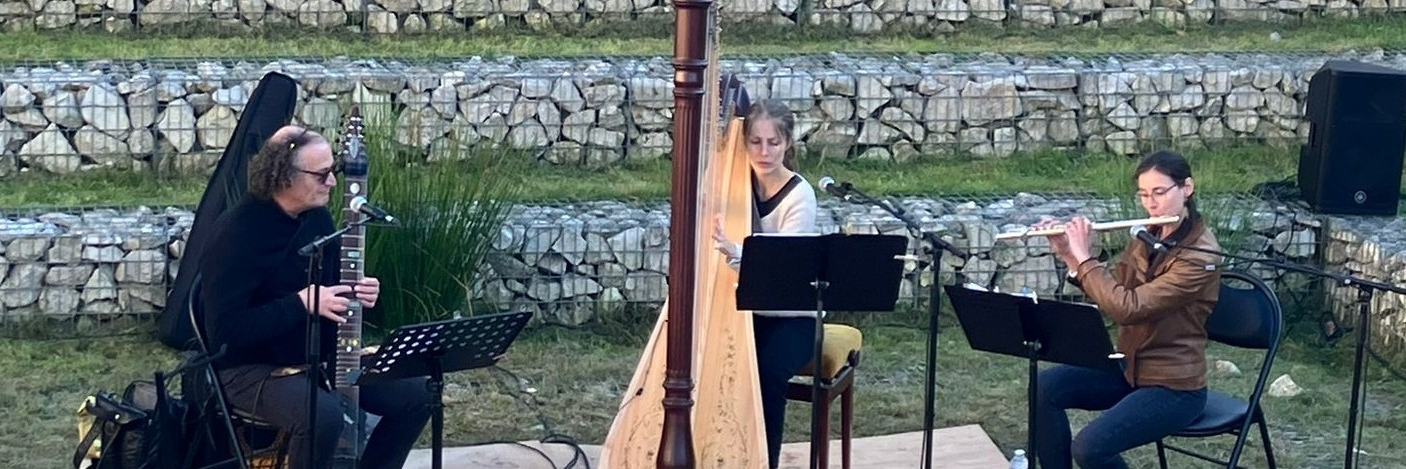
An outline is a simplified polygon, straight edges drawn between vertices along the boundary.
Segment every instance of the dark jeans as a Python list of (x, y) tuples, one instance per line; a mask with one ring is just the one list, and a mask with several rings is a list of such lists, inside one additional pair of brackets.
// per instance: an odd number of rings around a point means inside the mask
[(785, 419), (786, 395), (789, 380), (814, 359), (815, 319), (808, 317), (777, 317), (754, 315), (753, 320), (761, 395), (770, 467), (778, 467)]
[[(1120, 455), (1124, 451), (1153, 442), (1183, 428), (1200, 415), (1206, 403), (1206, 390), (1179, 391), (1161, 387), (1131, 387), (1122, 375), (1083, 368), (1060, 365), (1041, 371), (1038, 377), (1037, 422), (1039, 462), (1043, 469), (1057, 469), (1072, 468), (1071, 459), (1084, 469), (1128, 468)], [(1071, 431), (1066, 409), (1107, 410), (1081, 430), (1071, 443)]]
[[(288, 431), (290, 438), (289, 456), (291, 469), (329, 468), (348, 414), (346, 401), (336, 394), (320, 388), (317, 400), (317, 441), (319, 464), (311, 464), (308, 459), (307, 397), (310, 380), (308, 372), (282, 377), (269, 377), (275, 367), (264, 365), (250, 365), (221, 370), (219, 374), (230, 405), (254, 415)], [(400, 469), (430, 417), (428, 405), (431, 399), (424, 378), (414, 378), (360, 387), (359, 402), (362, 410), (382, 417), (376, 424), (360, 460), (360, 467), (368, 469)]]

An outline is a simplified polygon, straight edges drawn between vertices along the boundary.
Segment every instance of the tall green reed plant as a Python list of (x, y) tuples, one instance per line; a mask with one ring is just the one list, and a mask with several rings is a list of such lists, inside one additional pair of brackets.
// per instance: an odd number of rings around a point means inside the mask
[(502, 173), (512, 164), (507, 153), (478, 151), (470, 146), (450, 143), (437, 147), (436, 162), (430, 163), (424, 148), (400, 144), (395, 138), (398, 114), (385, 109), (362, 109), (366, 116), (364, 140), (371, 166), (369, 176), (370, 198), (401, 221), (399, 227), (369, 227), (367, 233), (367, 273), (382, 280), (379, 304), (367, 314), (368, 336), (383, 336), (399, 326), (473, 315), (469, 294), (480, 272), (479, 267), (499, 236), (518, 189)]

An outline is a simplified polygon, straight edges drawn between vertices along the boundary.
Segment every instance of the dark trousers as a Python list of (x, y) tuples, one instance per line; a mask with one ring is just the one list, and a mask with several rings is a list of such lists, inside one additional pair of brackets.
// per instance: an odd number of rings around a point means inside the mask
[[(1127, 450), (1154, 442), (1185, 427), (1200, 415), (1206, 403), (1206, 390), (1178, 391), (1159, 386), (1135, 388), (1128, 384), (1122, 375), (1077, 367), (1061, 365), (1042, 370), (1038, 376), (1037, 419), (1038, 455), (1041, 467), (1047, 469), (1072, 468), (1071, 460), (1084, 469), (1128, 468), (1120, 454)], [(1081, 430), (1071, 443), (1071, 431), (1066, 409), (1105, 410), (1102, 414)]]
[[(320, 461), (313, 465), (308, 459), (308, 442), (309, 432), (307, 405), (309, 373), (280, 377), (269, 377), (275, 367), (264, 365), (250, 365), (221, 370), (219, 374), (230, 404), (288, 431), (290, 438), (290, 469), (324, 469), (331, 466), (333, 454), (349, 414), (346, 401), (336, 394), (320, 388), (317, 400), (317, 420), (316, 445)], [(431, 399), (424, 378), (414, 378), (360, 387), (359, 402), (362, 409), (380, 417), (360, 459), (360, 467), (368, 469), (400, 469), (431, 415), (427, 405)]]
[(761, 393), (770, 467), (778, 468), (787, 400), (786, 395), (789, 380), (814, 358), (815, 319), (808, 317), (777, 317), (753, 315), (753, 323)]

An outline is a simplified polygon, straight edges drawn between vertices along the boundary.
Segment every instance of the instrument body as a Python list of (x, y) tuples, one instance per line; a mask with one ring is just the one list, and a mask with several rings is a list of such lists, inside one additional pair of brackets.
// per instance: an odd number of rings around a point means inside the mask
[[(342, 217), (350, 229), (340, 237), (339, 267), (339, 282), (344, 285), (355, 285), (364, 278), (365, 215), (351, 204), (358, 197), (368, 197), (369, 163), (363, 140), (362, 118), (357, 107), (353, 107), (345, 131), (341, 160), (344, 176)], [(347, 425), (337, 453), (341, 456), (358, 460), (363, 448), (365, 420), (359, 405), (359, 389), (354, 383), (360, 369), (363, 352), (362, 341), (363, 307), (353, 293), (348, 296), (350, 302), (344, 316), (346, 321), (337, 325), (335, 360), (332, 383), (334, 391), (348, 403), (352, 425)]]
[[(1094, 231), (1106, 231), (1131, 228), (1135, 226), (1170, 224), (1180, 222), (1181, 216), (1166, 216), (1129, 220), (1093, 223), (1091, 227)], [(997, 234), (995, 240), (1016, 239), (1028, 237), (1054, 235), (1064, 233), (1065, 230), (1063, 226), (1041, 229), (1033, 229), (1029, 228)]]
[(693, 382), (690, 426), (686, 435), (691, 458), (698, 468), (733, 469), (766, 469), (768, 461), (751, 315), (736, 309), (735, 291), (738, 274), (714, 248), (710, 233), (718, 222), (730, 239), (743, 239), (752, 232), (753, 202), (747, 151), (743, 134), (743, 119), (734, 116), (738, 95), (721, 92), (717, 64), (716, 35), (717, 3), (712, 4), (708, 20), (709, 55), (703, 79), (705, 87), (699, 128), (698, 167), (684, 170), (699, 172), (693, 248), (695, 264), (690, 325), (670, 324), (670, 304), (665, 303), (601, 450), (600, 465), (607, 469), (626, 469), (679, 466), (679, 455), (671, 453), (678, 447), (661, 448), (661, 443), (675, 443), (665, 436), (666, 382), (671, 345), (669, 334), (679, 330), (689, 331), (689, 352), (686, 374)]

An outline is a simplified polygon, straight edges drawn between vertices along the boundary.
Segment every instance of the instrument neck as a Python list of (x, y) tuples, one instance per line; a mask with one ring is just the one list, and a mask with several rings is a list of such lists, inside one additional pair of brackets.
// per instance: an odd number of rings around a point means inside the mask
[[(351, 208), (350, 201), (357, 196), (365, 196), (367, 192), (367, 178), (363, 175), (347, 177), (345, 186), (344, 199), (348, 204), (343, 207), (343, 220), (350, 225), (348, 231), (340, 238), (339, 283), (345, 285), (355, 285), (364, 278), (365, 215)], [(364, 309), (354, 296), (344, 317), (345, 322), (337, 324), (336, 370), (333, 387), (345, 391), (355, 389), (351, 372), (359, 369), (363, 345), (362, 340), (362, 320)]]

